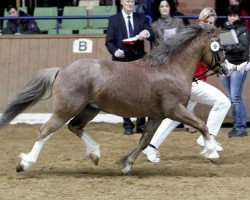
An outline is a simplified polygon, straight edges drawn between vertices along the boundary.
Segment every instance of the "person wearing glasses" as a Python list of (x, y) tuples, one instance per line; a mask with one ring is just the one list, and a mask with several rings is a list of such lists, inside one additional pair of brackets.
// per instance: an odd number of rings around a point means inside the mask
[[(206, 78), (205, 76), (196, 82), (193, 82), (191, 88), (191, 94), (189, 102), (187, 107), (190, 112), (192, 112), (196, 105), (199, 103), (208, 105), (212, 107), (209, 113), (207, 121), (207, 125), (209, 133), (214, 142), (216, 146), (216, 151), (223, 151), (222, 147), (215, 139), (219, 132), (220, 128), (229, 109), (231, 105), (230, 100), (218, 89), (211, 85), (206, 82)], [(160, 162), (160, 158), (158, 150), (161, 144), (166, 140), (169, 135), (180, 123), (167, 118), (168, 119), (163, 120), (161, 124), (158, 128), (148, 146), (143, 151), (147, 158), (151, 162), (156, 163)], [(199, 16), (199, 25), (203, 25), (208, 24), (213, 25), (215, 22), (217, 16), (214, 10), (208, 7), (202, 10)], [(194, 77), (199, 75), (206, 71), (206, 67), (201, 62), (197, 67), (195, 72)], [(201, 134), (197, 140), (198, 145), (205, 146), (205, 142)], [(162, 13), (162, 7), (163, 3), (159, 3), (159, 12)], [(168, 2), (163, 0), (162, 2)]]

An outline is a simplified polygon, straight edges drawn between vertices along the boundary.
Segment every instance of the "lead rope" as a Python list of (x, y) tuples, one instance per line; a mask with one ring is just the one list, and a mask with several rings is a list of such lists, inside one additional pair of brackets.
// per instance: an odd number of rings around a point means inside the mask
[[(212, 63), (215, 57), (216, 63), (216, 64), (210, 68), (209, 68), (204, 72), (196, 76), (194, 76), (192, 82), (196, 82), (198, 85), (198, 80), (201, 80), (202, 78), (206, 78), (208, 77), (216, 74), (217, 73), (213, 71), (213, 72), (208, 74), (206, 73), (212, 70), (218, 66), (219, 64), (217, 57), (218, 56), (214, 53), (216, 52), (212, 52), (212, 56), (213, 54), (211, 62)], [(211, 67), (211, 64), (210, 65)]]
[(206, 71), (198, 75), (193, 77), (193, 81), (191, 82), (196, 82), (198, 85), (198, 80), (201, 80), (202, 78), (206, 78), (210, 76), (217, 74), (214, 72), (208, 74), (206, 73), (210, 71), (210, 69), (207, 69)]

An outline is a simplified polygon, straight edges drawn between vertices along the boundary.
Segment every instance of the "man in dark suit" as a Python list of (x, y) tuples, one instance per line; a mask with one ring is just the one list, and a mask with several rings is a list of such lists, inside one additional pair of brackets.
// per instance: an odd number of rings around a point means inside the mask
[[(133, 12), (135, 4), (135, 0), (121, 0), (122, 10), (118, 13), (110, 17), (109, 22), (108, 28), (106, 36), (106, 46), (108, 50), (112, 55), (112, 61), (118, 61), (125, 62), (137, 60), (142, 58), (146, 54), (144, 50), (144, 39), (151, 41), (153, 41), (155, 37), (150, 25), (149, 24), (146, 17), (144, 15), (138, 14)], [(131, 118), (123, 118), (124, 121), (123, 126), (125, 130), (125, 134), (131, 135), (133, 131), (134, 125), (130, 119)], [(145, 122), (145, 118), (137, 118), (136, 125), (136, 130), (138, 133), (142, 133), (144, 129)], [(136, 41), (132, 44), (128, 45), (123, 43), (123, 39), (131, 38), (136, 36)]]

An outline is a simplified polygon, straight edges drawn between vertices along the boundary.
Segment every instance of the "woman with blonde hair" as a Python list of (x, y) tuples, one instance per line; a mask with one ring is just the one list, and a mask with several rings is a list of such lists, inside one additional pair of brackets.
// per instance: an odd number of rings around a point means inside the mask
[(199, 19), (198, 17), (200, 23), (203, 24), (205, 23), (206, 24), (214, 25), (215, 20), (217, 19), (217, 15), (215, 11), (212, 8), (208, 7), (206, 8), (205, 8), (200, 12), (199, 17)]
[[(187, 108), (191, 113), (195, 107), (197, 103), (200, 103), (212, 106), (207, 121), (207, 125), (209, 133), (214, 142), (216, 146), (216, 151), (223, 151), (222, 147), (215, 139), (218, 133), (226, 115), (231, 105), (230, 100), (219, 90), (210, 84), (206, 83), (206, 78), (205, 76), (197, 81), (192, 83), (190, 100), (189, 100)], [(165, 140), (169, 135), (180, 123), (167, 118), (161, 124), (158, 128), (151, 141), (147, 148), (142, 151), (147, 157), (150, 162), (157, 163), (161, 161), (159, 156), (158, 149)], [(215, 11), (211, 8), (204, 8), (201, 12), (199, 16), (199, 25), (209, 24), (213, 26), (217, 16)], [(202, 63), (199, 63), (194, 74), (194, 78), (203, 73), (206, 68)], [(200, 146), (204, 146), (204, 140), (201, 135), (197, 140), (197, 142)]]
[[(216, 22), (217, 15), (215, 11), (211, 8), (209, 7), (207, 7), (203, 9), (199, 15), (199, 25), (208, 24), (212, 25), (213, 27), (215, 20)], [(201, 64), (199, 64), (196, 69), (195, 75), (201, 74), (206, 71), (206, 66), (204, 66)], [(184, 124), (184, 128), (189, 132), (191, 133), (195, 133), (198, 131), (192, 127), (185, 125)], [(201, 79), (204, 81), (206, 81), (206, 79), (204, 78)]]

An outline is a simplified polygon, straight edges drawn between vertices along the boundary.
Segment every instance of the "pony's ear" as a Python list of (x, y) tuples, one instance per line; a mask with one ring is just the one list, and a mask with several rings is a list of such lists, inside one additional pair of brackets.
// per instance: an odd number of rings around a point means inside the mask
[(212, 32), (212, 37), (215, 38), (219, 38), (219, 34), (222, 32), (220, 26), (219, 28), (215, 28), (213, 34)]
[(204, 23), (201, 25), (204, 31), (210, 34), (213, 33), (214, 33), (215, 29), (215, 27), (209, 24)]
[(215, 34), (219, 34), (219, 33), (223, 32), (221, 28), (221, 27), (215, 29)]
[(201, 25), (189, 25), (189, 27), (192, 26), (193, 26), (193, 27), (196, 31), (197, 35), (199, 33), (202, 33), (204, 29), (205, 28)]

